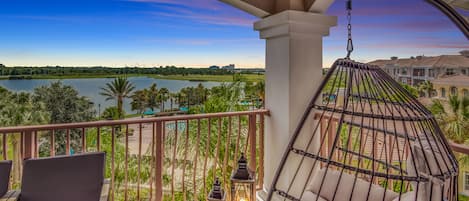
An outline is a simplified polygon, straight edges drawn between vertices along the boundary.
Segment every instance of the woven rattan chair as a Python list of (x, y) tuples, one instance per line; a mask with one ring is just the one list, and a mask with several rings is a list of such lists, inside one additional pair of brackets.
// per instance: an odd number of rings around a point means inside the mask
[(24, 161), (23, 173), (21, 191), (9, 191), (0, 201), (20, 200), (23, 201), (86, 201), (108, 201), (109, 183), (104, 180), (105, 164), (105, 153), (100, 152), (98, 153), (93, 153), (68, 156), (64, 156), (36, 159), (32, 159)]
[(275, 176), (267, 200), (322, 201), (411, 201), (428, 201), (457, 200), (458, 178), (458, 163), (432, 114), (398, 83), (377, 66), (372, 66), (347, 59), (339, 59), (330, 69), (318, 91), (312, 99), (294, 133)]
[(12, 161), (8, 160), (4, 160), (6, 161), (0, 161), (0, 197), (3, 197), (8, 192), (10, 176), (12, 167)]

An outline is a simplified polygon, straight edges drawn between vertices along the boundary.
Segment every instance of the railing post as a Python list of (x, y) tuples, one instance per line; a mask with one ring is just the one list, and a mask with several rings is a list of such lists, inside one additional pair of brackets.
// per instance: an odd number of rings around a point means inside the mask
[(260, 114), (260, 118), (259, 137), (259, 146), (260, 154), (259, 152), (260, 157), (259, 162), (259, 166), (258, 183), (258, 187), (262, 189), (264, 185), (263, 180), (264, 182), (264, 145), (264, 122), (265, 118), (264, 114)]
[(162, 122), (157, 120), (156, 125), (156, 129), (155, 148), (155, 155), (156, 159), (155, 170), (155, 196), (154, 196), (156, 201), (162, 201), (163, 199), (163, 182), (162, 184), (163, 178), (163, 143)]
[[(256, 114), (252, 114), (250, 115), (249, 116), (249, 126), (248, 135), (250, 143), (250, 149), (249, 168), (256, 176), (256, 166), (257, 166), (256, 162), (257, 156), (256, 157), (257, 146), (257, 142), (256, 138), (257, 132), (257, 127), (256, 123), (257, 123), (256, 119), (257, 115)], [(251, 197), (255, 198), (256, 195), (255, 186), (253, 186), (252, 193)]]
[(34, 147), (34, 137), (33, 132), (29, 131), (27, 131), (23, 133), (24, 137), (23, 136), (23, 141), (22, 143), (24, 144), (23, 149), (23, 160), (24, 160), (28, 159), (33, 158), (34, 154), (35, 147), (34, 149), (33, 145)]
[(251, 114), (250, 116), (249, 114), (249, 122), (248, 135), (250, 144), (249, 169), (255, 173), (256, 171), (256, 151), (257, 149), (256, 144), (257, 146), (256, 139), (256, 134), (257, 130), (256, 125), (256, 115)]

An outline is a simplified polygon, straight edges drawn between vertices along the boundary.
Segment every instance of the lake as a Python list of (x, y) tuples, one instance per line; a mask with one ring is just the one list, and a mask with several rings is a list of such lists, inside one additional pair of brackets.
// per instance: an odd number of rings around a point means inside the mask
[[(106, 101), (104, 97), (100, 95), (101, 88), (105, 86), (106, 83), (113, 81), (113, 78), (93, 78), (91, 79), (65, 79), (61, 80), (62, 84), (73, 86), (78, 91), (81, 96), (85, 96), (95, 103), (96, 111), (100, 110), (102, 112), (105, 108), (116, 105), (114, 100)], [(166, 88), (171, 92), (177, 92), (181, 89), (187, 87), (195, 87), (200, 83), (207, 88), (211, 88), (222, 84), (218, 82), (201, 82), (177, 80), (167, 80), (144, 77), (129, 77), (129, 81), (133, 83), (137, 90), (138, 90), (150, 87), (153, 83), (157, 84), (158, 88)], [(0, 86), (4, 87), (11, 91), (20, 91), (33, 92), (34, 88), (41, 86), (48, 85), (53, 82), (59, 81), (56, 79), (44, 79), (42, 80), (0, 80)], [(132, 114), (136, 112), (131, 111), (130, 100), (129, 98), (124, 101), (124, 108), (127, 114)], [(165, 104), (165, 108), (169, 108), (169, 101)]]

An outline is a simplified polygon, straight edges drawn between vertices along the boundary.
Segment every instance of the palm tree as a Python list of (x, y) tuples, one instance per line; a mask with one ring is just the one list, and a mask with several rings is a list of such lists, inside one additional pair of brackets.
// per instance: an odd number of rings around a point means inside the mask
[(173, 105), (174, 107), (175, 100), (177, 100), (178, 94), (176, 93), (171, 93), (169, 94), (170, 100), (170, 108), (171, 112), (173, 109)]
[(425, 81), (421, 83), (418, 87), (419, 94), (420, 93), (424, 93), (426, 97), (431, 97), (431, 94), (433, 90), (433, 84), (429, 81)]
[(158, 93), (159, 96), (158, 96), (161, 103), (161, 107), (160, 107), (162, 112), (164, 112), (165, 111), (164, 104), (169, 98), (169, 96), (168, 96), (170, 92), (169, 91), (167, 88), (161, 88)]
[[(1, 92), (0, 101), (0, 126), (10, 126), (31, 125), (35, 125), (40, 124), (49, 123), (50, 119), (50, 113), (47, 111), (44, 103), (39, 101), (35, 101), (30, 94), (26, 93), (11, 93), (5, 90)], [(12, 157), (14, 165), (12, 175), (15, 183), (20, 181), (20, 165), (22, 161), (20, 153), (21, 153), (20, 142), (20, 134), (14, 134), (12, 135), (8, 135), (9, 141), (11, 143), (12, 151)]]
[(197, 98), (197, 104), (199, 105), (204, 102), (206, 101), (207, 94), (207, 90), (200, 82), (199, 84), (195, 89), (195, 94)]
[(131, 97), (132, 99), (131, 106), (132, 110), (135, 110), (139, 113), (137, 114), (142, 114), (147, 107), (148, 99), (148, 90), (146, 89), (142, 90), (135, 91)]
[(445, 135), (450, 139), (456, 143), (464, 143), (469, 137), (469, 98), (465, 97), (460, 98), (457, 96), (451, 96), (447, 104), (445, 104), (439, 100), (434, 100), (430, 108), (432, 112), (437, 120)]
[(111, 107), (105, 108), (105, 109), (101, 115), (101, 118), (108, 120), (115, 120), (119, 119), (119, 115), (117, 111), (117, 107), (113, 106)]
[(159, 108), (159, 91), (156, 83), (155, 83), (150, 86), (150, 87), (147, 91), (147, 107), (148, 107), (153, 111), (156, 109), (154, 108)]
[(258, 82), (254, 85), (255, 91), (258, 97), (262, 100), (262, 104), (261, 107), (264, 107), (265, 105), (265, 82), (266, 81), (262, 80)]
[(117, 106), (119, 117), (119, 118), (123, 119), (123, 102), (125, 98), (129, 98), (131, 93), (135, 88), (135, 86), (125, 77), (117, 77), (119, 78), (115, 78), (113, 82), (109, 83), (106, 84), (106, 87), (101, 88), (102, 92), (99, 94), (106, 97), (106, 101), (111, 100), (116, 100), (117, 102)]

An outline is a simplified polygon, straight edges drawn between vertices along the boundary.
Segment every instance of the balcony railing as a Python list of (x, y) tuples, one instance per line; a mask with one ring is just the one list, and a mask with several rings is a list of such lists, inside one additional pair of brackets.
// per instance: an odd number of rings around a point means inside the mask
[(14, 164), (11, 185), (12, 189), (19, 188), (21, 178), (22, 160), (30, 158), (51, 157), (58, 155), (69, 155), (79, 153), (102, 151), (107, 152), (106, 169), (106, 177), (111, 179), (110, 200), (205, 200), (214, 178), (219, 177), (223, 183), (225, 189), (229, 189), (229, 176), (242, 152), (247, 154), (250, 169), (255, 171), (259, 188), (263, 186), (264, 124), (264, 115), (268, 114), (267, 110), (191, 115), (111, 121), (101, 121), (80, 123), (14, 127), (0, 128), (1, 138), (0, 153), (4, 160), (13, 160)]

